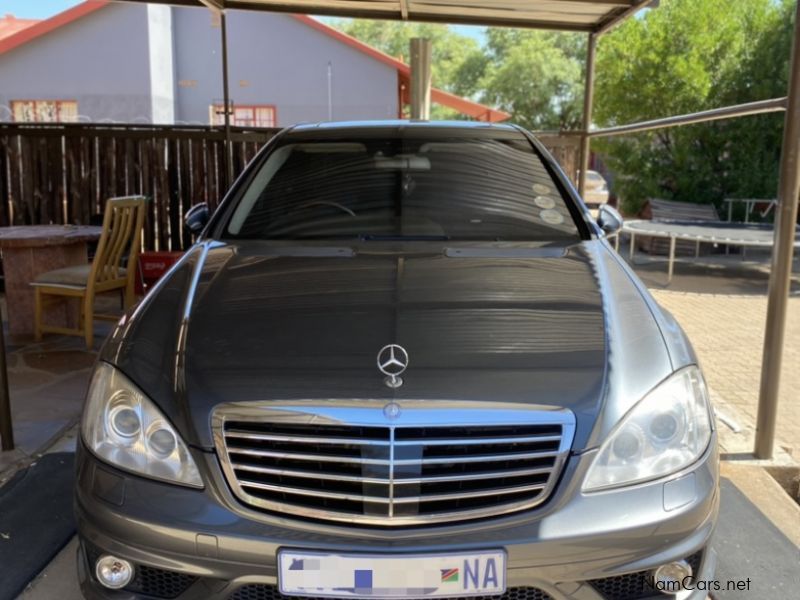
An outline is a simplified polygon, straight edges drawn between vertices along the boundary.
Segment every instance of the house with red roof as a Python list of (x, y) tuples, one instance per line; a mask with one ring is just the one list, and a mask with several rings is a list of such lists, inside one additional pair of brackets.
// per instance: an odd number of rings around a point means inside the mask
[(0, 18), (0, 40), (15, 34), (30, 26), (40, 22), (36, 19), (21, 19), (16, 17), (12, 14), (7, 14)]
[[(25, 24), (0, 39), (0, 121), (70, 121), (179, 124), (219, 124), (223, 118), (221, 36), (219, 18), (214, 12), (202, 8), (116, 3), (103, 0), (89, 0), (46, 20)], [(402, 118), (408, 99), (410, 69), (406, 64), (309, 16), (255, 12), (227, 11), (230, 95), (234, 125), (271, 127), (314, 121)], [(434, 88), (431, 101), (473, 119), (493, 122), (508, 119), (507, 113)]]

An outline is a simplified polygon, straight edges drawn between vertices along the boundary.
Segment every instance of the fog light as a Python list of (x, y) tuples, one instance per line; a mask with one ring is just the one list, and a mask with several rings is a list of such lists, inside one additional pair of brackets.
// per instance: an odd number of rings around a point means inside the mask
[(655, 588), (663, 593), (672, 594), (677, 594), (682, 591), (685, 583), (688, 583), (688, 578), (692, 578), (693, 572), (691, 566), (684, 560), (676, 561), (660, 566), (655, 570), (653, 575)]
[(104, 555), (96, 562), (96, 576), (99, 582), (105, 587), (112, 589), (120, 589), (129, 584), (133, 576), (133, 567), (130, 562), (111, 555)]

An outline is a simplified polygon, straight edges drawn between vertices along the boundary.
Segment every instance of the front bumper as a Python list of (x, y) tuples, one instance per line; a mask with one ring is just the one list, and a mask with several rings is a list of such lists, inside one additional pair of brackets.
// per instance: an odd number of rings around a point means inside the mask
[[(689, 469), (668, 478), (615, 491), (581, 494), (580, 485), (594, 452), (570, 458), (557, 491), (541, 508), (509, 516), (465, 524), (398, 530), (372, 529), (315, 523), (261, 513), (239, 504), (230, 493), (214, 453), (192, 451), (207, 484), (204, 490), (189, 489), (129, 475), (98, 460), (79, 443), (75, 508), (81, 544), (78, 561), (82, 591), (87, 598), (116, 600), (159, 597), (246, 600), (278, 600), (285, 597), (277, 593), (276, 554), (281, 547), (324, 551), (386, 553), (460, 552), (502, 547), (507, 553), (509, 600), (608, 600), (613, 587), (598, 585), (595, 581), (615, 577), (630, 587), (640, 580), (633, 576), (671, 561), (694, 556), (697, 578), (711, 580), (716, 560), (708, 546), (718, 514), (718, 457), (715, 438), (704, 456)], [(109, 591), (95, 582), (93, 563), (99, 553), (110, 553), (133, 562), (144, 575), (164, 585), (144, 589), (136, 580), (128, 587), (136, 590)], [(701, 600), (706, 592), (680, 593), (679, 600)], [(641, 598), (676, 598), (658, 593), (637, 595)]]

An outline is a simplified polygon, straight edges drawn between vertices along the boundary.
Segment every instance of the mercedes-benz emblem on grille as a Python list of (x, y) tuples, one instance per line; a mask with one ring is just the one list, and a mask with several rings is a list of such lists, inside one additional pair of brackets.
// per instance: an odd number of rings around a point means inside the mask
[(387, 386), (391, 388), (398, 388), (403, 384), (403, 380), (400, 376), (407, 368), (409, 361), (409, 356), (405, 349), (401, 346), (394, 344), (390, 344), (383, 347), (379, 352), (377, 356), (377, 365), (379, 369), (386, 377), (384, 381)]
[(384, 414), (387, 419), (392, 420), (396, 419), (400, 416), (401, 408), (396, 402), (392, 402), (385, 405), (383, 411)]

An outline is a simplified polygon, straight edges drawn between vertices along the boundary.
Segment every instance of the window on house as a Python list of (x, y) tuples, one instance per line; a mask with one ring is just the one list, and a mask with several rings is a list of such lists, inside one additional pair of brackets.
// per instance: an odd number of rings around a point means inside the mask
[[(272, 105), (233, 105), (230, 121), (231, 126), (250, 127), (276, 127), (276, 108)], [(225, 121), (223, 104), (214, 104), (211, 108), (211, 121), (212, 125), (223, 126)]]
[(15, 121), (20, 122), (77, 122), (78, 112), (77, 102), (64, 100), (11, 100), (11, 106)]

